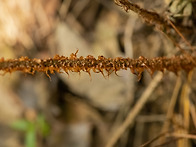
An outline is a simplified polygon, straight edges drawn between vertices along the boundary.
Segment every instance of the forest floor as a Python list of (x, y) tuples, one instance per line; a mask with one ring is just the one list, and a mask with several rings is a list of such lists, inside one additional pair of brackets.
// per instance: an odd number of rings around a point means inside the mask
[[(50, 79), (45, 73), (37, 73), (33, 75), (16, 72), (0, 76), (0, 146), (5, 147), (52, 147), (56, 146), (61, 147), (101, 147), (105, 146), (138, 147), (147, 142), (144, 146), (191, 147), (196, 146), (196, 97), (195, 70), (188, 73), (182, 71), (176, 74), (172, 72), (156, 72), (151, 76), (148, 72), (144, 72), (140, 80), (128, 70), (126, 71), (118, 71), (117, 74), (113, 73), (108, 77), (104, 77), (99, 73), (91, 73), (91, 76), (84, 72), (78, 73), (69, 72), (69, 75), (62, 73), (50, 74)], [(0, 2), (0, 55), (6, 59), (24, 57), (45, 59), (57, 55), (69, 56), (79, 50), (77, 56), (83, 56), (92, 55), (95, 57), (102, 55), (109, 58), (122, 57), (137, 58), (141, 56), (148, 58), (166, 56), (170, 57), (181, 54), (179, 49), (169, 37), (157, 28), (145, 22), (145, 20), (132, 11), (126, 12), (111, 0), (96, 0), (92, 1), (88, 0), (28, 0), (30, 1), (23, 0), (17, 1), (8, 0)], [(195, 0), (131, 0), (131, 2), (146, 10), (158, 13), (162, 16), (191, 31), (181, 30), (182, 34), (194, 49), (196, 42), (196, 4)], [(187, 51), (190, 49), (178, 33), (176, 36), (172, 36), (177, 44)]]

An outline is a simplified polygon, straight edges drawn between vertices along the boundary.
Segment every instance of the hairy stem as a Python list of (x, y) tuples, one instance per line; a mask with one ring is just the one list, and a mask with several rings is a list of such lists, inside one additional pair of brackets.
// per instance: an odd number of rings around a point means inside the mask
[(162, 71), (167, 70), (173, 72), (177, 74), (178, 71), (184, 70), (188, 72), (193, 69), (196, 65), (196, 57), (190, 55), (184, 54), (178, 56), (174, 56), (170, 58), (166, 57), (157, 57), (149, 59), (145, 58), (146, 57), (141, 56), (137, 59), (124, 58), (120, 57), (112, 58), (106, 58), (103, 56), (98, 56), (98, 58), (94, 58), (93, 56), (89, 55), (86, 57), (77, 57), (77, 52), (71, 54), (70, 57), (61, 56), (57, 55), (53, 58), (45, 59), (30, 59), (27, 57), (22, 57), (18, 59), (7, 59), (9, 60), (0, 59), (0, 70), (5, 72), (5, 73), (9, 72), (20, 71), (33, 74), (36, 72), (44, 72), (48, 75), (49, 72), (53, 74), (55, 72), (65, 71), (68, 75), (68, 72), (77, 72), (84, 71), (90, 74), (91, 70), (96, 73), (101, 73), (104, 75), (105, 70), (109, 76), (112, 72), (116, 72), (120, 70), (125, 70), (130, 69), (132, 73), (137, 75), (140, 80), (142, 72), (146, 70), (152, 75), (156, 71)]

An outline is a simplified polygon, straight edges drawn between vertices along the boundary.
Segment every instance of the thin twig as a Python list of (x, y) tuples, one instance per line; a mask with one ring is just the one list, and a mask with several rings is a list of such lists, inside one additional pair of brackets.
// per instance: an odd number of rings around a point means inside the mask
[(170, 139), (169, 141), (164, 142), (161, 144), (159, 144), (152, 147), (162, 147), (167, 145), (175, 141), (177, 141), (181, 139), (182, 138), (172, 138), (174, 139)]
[(157, 73), (157, 74), (151, 82), (138, 101), (131, 111), (129, 113), (127, 117), (121, 126), (118, 128), (116, 132), (112, 134), (112, 135), (108, 141), (107, 145), (105, 146), (108, 147), (112, 147), (118, 140), (128, 127), (134, 122), (135, 118), (137, 115), (141, 110), (147, 101), (149, 97), (157, 86), (159, 82), (160, 82), (162, 78), (162, 74), (161, 73)]
[[(166, 115), (166, 119), (167, 119), (163, 125), (162, 132), (166, 132), (168, 129), (170, 124), (170, 120), (171, 120), (173, 116), (174, 110), (176, 103), (179, 92), (181, 85), (181, 78), (182, 77), (178, 76), (176, 82), (176, 84), (174, 88), (170, 103), (169, 102), (168, 110)], [(164, 138), (160, 141), (163, 142), (164, 142)]]
[[(181, 96), (180, 101), (181, 99), (180, 103), (181, 101), (180, 105), (181, 111), (183, 118), (183, 128), (179, 130), (178, 130), (181, 134), (181, 132), (185, 133), (189, 133), (188, 132), (190, 124), (190, 102), (189, 98), (190, 90), (190, 84), (192, 79), (193, 71), (192, 71), (188, 73), (188, 75), (187, 79), (182, 88)], [(186, 146), (188, 147), (189, 145), (188, 139), (183, 139), (178, 141), (179, 146), (184, 147), (182, 146)]]
[(163, 133), (155, 137), (149, 141), (139, 147), (144, 147), (151, 144), (152, 143), (162, 137), (166, 135), (166, 133)]
[(191, 101), (190, 104), (190, 113), (192, 117), (193, 123), (196, 130), (196, 110), (195, 106)]
[(193, 52), (193, 47), (191, 45), (185, 38), (179, 30), (178, 27), (175, 26), (174, 22), (173, 22), (167, 18), (164, 17), (155, 12), (149, 11), (142, 8), (136, 4), (133, 3), (127, 0), (114, 0), (115, 3), (121, 7), (127, 12), (130, 10), (134, 11), (136, 13), (147, 23), (151, 25), (153, 25), (160, 31), (167, 35), (178, 48), (182, 51), (181, 47), (176, 43), (175, 39), (170, 35), (173, 34), (172, 32), (173, 28), (175, 31), (183, 40), (192, 50)]
[(192, 134), (185, 134), (177, 133), (165, 132), (167, 133), (162, 133), (152, 139), (139, 147), (144, 147), (148, 146), (152, 143), (159, 139), (159, 138), (166, 137), (174, 137), (174, 140), (171, 140), (167, 142), (165, 142), (161, 144), (154, 146), (157, 147), (162, 146), (172, 142), (172, 141), (177, 140), (184, 138), (188, 139), (192, 139), (196, 140), (196, 135)]
[(194, 134), (186, 134), (176, 133), (172, 133), (170, 134), (166, 137), (170, 137), (183, 138), (196, 140), (196, 135)]
[(193, 52), (194, 51), (193, 47), (191, 45), (187, 40), (178, 29), (173, 23), (172, 21), (168, 19), (169, 24), (172, 26), (177, 33), (183, 40), (190, 48)]
[(134, 11), (136, 13), (145, 20), (146, 23), (156, 26), (156, 28), (157, 28), (162, 31), (164, 30), (169, 31), (171, 28), (170, 24), (168, 24), (167, 20), (163, 17), (157, 13), (155, 12), (149, 11), (142, 8), (136, 4), (129, 2), (131, 1), (125, 0), (114, 0), (114, 1), (117, 5), (121, 7), (127, 12), (130, 10)]

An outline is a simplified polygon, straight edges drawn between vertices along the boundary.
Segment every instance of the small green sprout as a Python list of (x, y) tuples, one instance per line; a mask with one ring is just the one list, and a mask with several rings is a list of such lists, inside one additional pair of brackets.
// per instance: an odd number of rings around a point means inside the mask
[(48, 134), (49, 136), (50, 129), (49, 125), (46, 121), (43, 115), (38, 115), (36, 119), (34, 120), (36, 121), (31, 121), (24, 119), (22, 119), (18, 120), (11, 124), (11, 127), (19, 131), (21, 131), (25, 132), (25, 147), (36, 147), (36, 137), (38, 134), (42, 137), (47, 137)]

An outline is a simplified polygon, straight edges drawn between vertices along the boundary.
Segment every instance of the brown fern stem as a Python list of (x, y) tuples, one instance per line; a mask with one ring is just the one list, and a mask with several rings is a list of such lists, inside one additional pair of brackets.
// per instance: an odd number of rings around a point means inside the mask
[(136, 4), (132, 3), (127, 0), (114, 0), (115, 3), (121, 7), (127, 12), (130, 10), (131, 10), (136, 13), (141, 17), (149, 24), (156, 26), (159, 30), (164, 31), (166, 30), (167, 32), (171, 27), (170, 25), (165, 18), (158, 14), (158, 13), (146, 10), (140, 7)]
[(56, 72), (65, 71), (68, 75), (68, 72), (77, 72), (84, 71), (90, 74), (91, 70), (96, 73), (101, 73), (104, 75), (105, 70), (109, 76), (112, 72), (116, 72), (120, 70), (125, 70), (130, 69), (132, 73), (138, 75), (138, 78), (140, 78), (143, 71), (146, 70), (152, 75), (156, 71), (162, 71), (166, 70), (171, 71), (177, 74), (178, 71), (184, 70), (188, 72), (193, 69), (196, 65), (196, 57), (189, 55), (185, 54), (169, 58), (167, 57), (158, 57), (150, 59), (141, 56), (137, 59), (124, 58), (120, 57), (112, 58), (106, 58), (103, 56), (98, 56), (97, 59), (92, 56), (88, 55), (87, 57), (77, 57), (77, 55), (72, 53), (69, 57), (61, 56), (57, 55), (53, 58), (45, 59), (44, 60), (40, 59), (30, 59), (27, 57), (22, 57), (18, 59), (12, 59), (4, 60), (3, 57), (0, 61), (0, 70), (5, 72), (5, 73), (9, 72), (20, 71), (27, 73), (33, 74), (36, 72), (45, 72), (48, 76), (48, 72), (52, 73)]
[(147, 10), (144, 9), (140, 7), (136, 4), (132, 3), (128, 0), (114, 0), (114, 1), (117, 5), (121, 7), (127, 12), (130, 10), (131, 10), (137, 14), (148, 24), (155, 26), (158, 30), (162, 32), (168, 36), (168, 38), (172, 40), (172, 41), (182, 52), (183, 50), (178, 44), (176, 41), (175, 36), (178, 35), (182, 38), (185, 43), (193, 50), (193, 48), (190, 44), (185, 38), (182, 34), (181, 32), (185, 32), (188, 33), (188, 32), (192, 33), (193, 30), (190, 28), (189, 28), (182, 26), (176, 24), (167, 18), (164, 17), (155, 12), (154, 12)]

